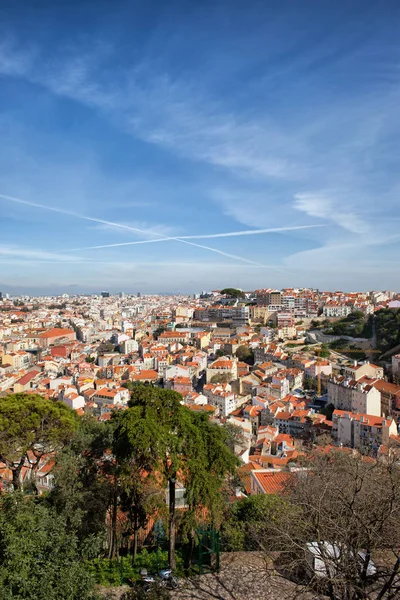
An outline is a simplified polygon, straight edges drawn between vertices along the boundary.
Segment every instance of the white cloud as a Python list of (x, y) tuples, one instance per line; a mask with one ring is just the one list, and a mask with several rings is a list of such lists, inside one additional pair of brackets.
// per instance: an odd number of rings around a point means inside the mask
[(329, 197), (322, 194), (296, 194), (295, 197), (294, 207), (298, 210), (304, 212), (309, 216), (329, 220), (343, 228), (356, 234), (363, 234), (368, 232), (370, 228), (368, 223), (355, 211), (349, 210), (340, 203)]
[(62, 262), (80, 262), (79, 258), (75, 256), (64, 255), (37, 249), (23, 248), (16, 246), (0, 246), (0, 257), (20, 257), (33, 260), (51, 261)]

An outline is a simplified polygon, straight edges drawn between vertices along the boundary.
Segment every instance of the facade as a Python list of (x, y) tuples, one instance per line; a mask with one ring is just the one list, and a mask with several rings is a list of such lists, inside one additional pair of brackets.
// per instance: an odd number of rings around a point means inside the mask
[(383, 368), (367, 361), (359, 365), (356, 361), (352, 366), (343, 366), (343, 373), (345, 377), (351, 379), (358, 380), (365, 376), (376, 379), (383, 379), (384, 373)]
[(348, 316), (352, 312), (350, 306), (343, 304), (328, 304), (324, 306), (323, 311), (324, 316), (328, 318), (342, 318)]
[(380, 417), (381, 415), (381, 393), (372, 385), (342, 378), (338, 378), (329, 380), (327, 385), (328, 391), (328, 403), (332, 404), (337, 409), (351, 412), (367, 414)]
[(335, 410), (332, 419), (332, 433), (336, 441), (341, 445), (356, 448), (369, 448), (376, 451), (383, 443), (385, 445), (389, 443), (390, 435), (397, 435), (397, 427), (394, 419), (388, 419), (371, 415), (347, 411)]
[(209, 365), (206, 371), (206, 380), (208, 384), (215, 375), (226, 375), (230, 374), (230, 379), (233, 380), (237, 379), (237, 360), (229, 359), (225, 357), (221, 357)]

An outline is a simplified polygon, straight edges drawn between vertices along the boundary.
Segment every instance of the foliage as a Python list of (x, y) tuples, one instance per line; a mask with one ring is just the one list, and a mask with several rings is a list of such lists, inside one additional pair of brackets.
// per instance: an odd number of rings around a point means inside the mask
[(235, 288), (223, 288), (225, 289), (221, 290), (221, 294), (226, 295), (232, 298), (245, 298), (245, 295), (243, 291)]
[(348, 346), (348, 342), (347, 339), (343, 338), (339, 338), (339, 339), (333, 341), (329, 343), (329, 348), (333, 349), (331, 350), (336, 350), (341, 351), (339, 350), (344, 349)]
[(259, 530), (265, 534), (266, 522), (275, 522), (279, 514), (285, 507), (285, 502), (276, 495), (259, 494), (241, 499), (230, 506), (225, 517), (221, 530), (222, 536), (222, 544), (225, 551), (255, 550), (260, 549), (256, 540)]
[(255, 364), (254, 363), (254, 351), (250, 348), (249, 347), (244, 345), (240, 345), (237, 349), (235, 354), (239, 361), (245, 362), (251, 365)]
[(383, 309), (375, 313), (375, 323), (377, 342), (377, 347), (383, 352), (385, 352), (400, 344), (400, 309), (392, 310), (394, 309)]
[(68, 528), (76, 533), (81, 543), (87, 544), (100, 551), (100, 544), (104, 542), (105, 537), (106, 515), (111, 502), (112, 494), (112, 480), (110, 476), (113, 472), (115, 466), (111, 460), (103, 460), (112, 444), (113, 422), (100, 422), (90, 417), (85, 417), (80, 420), (80, 424), (76, 435), (72, 442), (59, 453), (54, 471), (55, 486), (48, 495), (46, 502), (60, 514), (64, 516)]
[(50, 401), (36, 394), (12, 394), (3, 399), (0, 403), (0, 459), (12, 470), (14, 488), (19, 487), (19, 476), (24, 463), (27, 458), (28, 450), (36, 457), (36, 468), (42, 455), (61, 448), (71, 440), (78, 426), (78, 418), (75, 412), (62, 403)]
[(227, 447), (227, 433), (209, 420), (206, 414), (193, 412), (181, 405), (181, 395), (172, 391), (138, 385), (133, 391), (128, 410), (113, 416), (116, 423), (113, 448), (115, 455), (119, 461), (131, 466), (135, 473), (146, 471), (158, 479), (160, 485), (169, 488), (169, 556), (171, 567), (174, 567), (175, 535), (176, 520), (175, 509), (175, 484), (178, 479), (185, 487), (185, 495), (188, 508), (185, 512), (183, 526), (185, 535), (190, 536), (196, 524), (196, 511), (200, 508), (207, 508), (212, 519), (217, 519), (221, 506), (221, 488), (228, 473), (234, 471), (237, 460)]
[(327, 344), (321, 344), (320, 348), (316, 352), (319, 357), (324, 358), (329, 358), (330, 354), (329, 348)]
[(330, 324), (330, 328), (324, 332), (326, 333), (336, 335), (341, 335), (355, 337), (372, 337), (372, 320), (366, 316), (362, 311), (354, 311), (344, 318)]
[(236, 446), (244, 446), (246, 442), (243, 431), (243, 429), (239, 426), (228, 421), (220, 426), (225, 431), (225, 440), (227, 445), (229, 449), (233, 452)]
[(326, 416), (327, 420), (331, 421), (333, 416), (333, 413), (335, 409), (334, 405), (331, 403), (325, 407), (320, 409), (320, 413)]
[[(150, 573), (157, 573), (160, 569), (168, 567), (168, 551), (159, 549), (150, 553), (145, 549), (138, 553), (135, 565), (133, 564), (130, 556), (124, 556), (114, 559), (100, 558), (92, 559), (86, 563), (88, 571), (93, 577), (96, 583), (105, 586), (117, 586), (140, 580), (140, 570), (144, 568)], [(180, 570), (183, 563), (180, 553), (177, 556), (177, 569)]]
[(153, 336), (156, 341), (160, 335), (166, 331), (166, 327), (164, 326), (159, 326), (158, 328), (153, 331)]
[(215, 353), (216, 358), (219, 358), (225, 355), (225, 353), (223, 349), (218, 349)]
[(42, 503), (37, 503), (32, 497), (25, 497), (18, 491), (2, 500), (0, 514), (0, 600), (12, 598), (18, 600), (84, 600), (94, 598), (92, 578), (84, 566), (82, 552), (75, 534), (69, 531), (62, 516), (58, 515)]
[(212, 376), (210, 382), (215, 384), (226, 383), (230, 382), (232, 380), (233, 376), (231, 372), (229, 371), (230, 372), (222, 373), (218, 373)]

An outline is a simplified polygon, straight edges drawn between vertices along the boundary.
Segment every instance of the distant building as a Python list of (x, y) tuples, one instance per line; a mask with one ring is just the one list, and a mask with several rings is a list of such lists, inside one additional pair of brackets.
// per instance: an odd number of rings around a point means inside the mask
[(110, 297), (110, 293), (106, 291), (102, 291), (101, 294), (101, 295), (103, 298), (107, 298)]
[(390, 435), (397, 435), (397, 428), (394, 419), (389, 419), (382, 417), (359, 413), (354, 413), (350, 411), (334, 410), (332, 420), (332, 433), (336, 441), (341, 444), (355, 448), (358, 448), (362, 446), (377, 449), (380, 445), (389, 443)]

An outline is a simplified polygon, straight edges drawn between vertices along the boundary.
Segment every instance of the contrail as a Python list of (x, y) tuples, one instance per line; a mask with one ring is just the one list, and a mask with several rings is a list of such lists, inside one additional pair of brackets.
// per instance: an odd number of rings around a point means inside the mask
[(313, 225), (291, 226), (275, 228), (257, 229), (231, 232), (211, 234), (200, 234), (188, 236), (180, 236), (180, 239), (197, 239), (216, 238), (229, 237), (251, 235), (261, 234), (268, 233), (289, 231), (305, 229), (319, 227), (325, 227), (326, 225), (322, 224)]
[[(281, 270), (275, 267), (268, 266), (239, 256), (230, 254), (214, 248), (187, 241), (186, 238), (193, 239), (197, 236), (170, 237), (166, 237), (160, 234), (150, 230), (146, 230), (118, 223), (84, 215), (71, 211), (25, 200), (2, 194), (0, 194), (0, 198), (16, 203), (74, 217), (89, 221), (117, 227), (138, 233), (155, 236), (160, 239), (154, 240), (144, 240), (140, 243), (146, 243), (158, 241), (165, 241), (172, 240), (203, 249), (231, 258), (257, 266)], [(121, 245), (133, 245), (141, 242), (129, 242)], [(247, 234), (239, 232), (239, 235), (247, 235)], [(213, 237), (219, 237), (216, 233)], [(117, 244), (107, 247), (117, 246)], [(278, 228), (281, 230), (284, 228)]]
[(150, 230), (146, 230), (122, 224), (116, 223), (101, 219), (93, 217), (86, 216), (72, 211), (32, 202), (13, 197), (0, 194), (0, 198), (8, 200), (12, 202), (37, 208), (46, 210), (61, 214), (67, 215), (89, 221), (107, 225), (113, 226), (148, 235), (162, 235)]
[(320, 227), (324, 227), (327, 225), (319, 224), (314, 225), (307, 225), (275, 228), (257, 229), (222, 233), (210, 234), (185, 235), (177, 237), (163, 237), (159, 239), (124, 242), (86, 247), (69, 249), (65, 251), (82, 251), (86, 250), (108, 248), (133, 245), (144, 244), (174, 240), (179, 241), (198, 239), (204, 239), (230, 237), (249, 235), (255, 235), (269, 233), (299, 230)]

